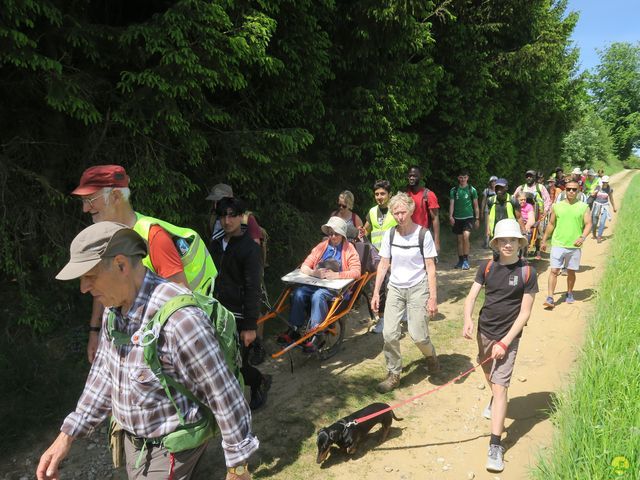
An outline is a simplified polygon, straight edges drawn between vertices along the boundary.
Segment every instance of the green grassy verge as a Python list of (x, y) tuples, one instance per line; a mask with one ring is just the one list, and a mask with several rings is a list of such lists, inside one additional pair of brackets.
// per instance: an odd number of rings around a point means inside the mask
[(557, 397), (557, 410), (552, 417), (557, 429), (552, 448), (544, 453), (532, 475), (537, 479), (640, 479), (640, 367), (640, 240), (640, 223), (636, 217), (640, 207), (640, 176), (636, 176), (629, 186), (616, 228), (615, 236), (604, 276), (598, 291), (596, 309), (591, 319), (582, 353), (571, 386)]

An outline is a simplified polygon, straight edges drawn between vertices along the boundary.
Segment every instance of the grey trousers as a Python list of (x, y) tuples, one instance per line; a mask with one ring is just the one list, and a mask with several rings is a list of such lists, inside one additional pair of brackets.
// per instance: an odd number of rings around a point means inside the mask
[(125, 450), (127, 475), (130, 480), (186, 480), (190, 479), (202, 455), (206, 449), (208, 442), (194, 449), (184, 451), (173, 454), (161, 446), (147, 446), (144, 451), (138, 469), (135, 465), (140, 454), (140, 450), (135, 447), (128, 435), (125, 434), (124, 440)]
[(426, 307), (426, 303), (429, 297), (427, 277), (426, 277), (421, 282), (411, 288), (398, 288), (389, 283), (388, 288), (384, 315), (384, 327), (383, 331), (384, 343), (383, 351), (385, 356), (388, 371), (394, 374), (400, 374), (402, 370), (402, 360), (400, 348), (401, 321), (406, 310), (408, 322), (408, 333), (415, 344), (425, 357), (433, 356), (437, 353), (430, 339), (428, 325), (429, 319)]

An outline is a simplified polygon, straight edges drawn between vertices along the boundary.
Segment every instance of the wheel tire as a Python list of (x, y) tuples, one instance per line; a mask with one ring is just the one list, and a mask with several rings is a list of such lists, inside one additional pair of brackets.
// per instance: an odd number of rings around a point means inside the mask
[(319, 359), (325, 360), (330, 358), (339, 352), (343, 340), (345, 335), (346, 323), (344, 318), (341, 318), (325, 330), (322, 334), (324, 342), (318, 351)]

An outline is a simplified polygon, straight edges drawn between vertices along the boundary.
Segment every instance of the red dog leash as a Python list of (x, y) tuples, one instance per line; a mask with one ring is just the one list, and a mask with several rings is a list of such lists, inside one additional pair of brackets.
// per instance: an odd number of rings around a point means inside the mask
[(398, 403), (363, 417), (354, 420), (349, 423), (357, 424), (369, 420), (389, 411), (390, 411), (405, 405), (417, 399), (431, 394), (443, 388), (452, 384), (458, 380), (468, 375), (479, 367), (493, 359), (490, 355), (488, 358), (474, 366), (465, 372), (459, 375), (445, 384), (436, 387), (426, 392), (418, 394)]

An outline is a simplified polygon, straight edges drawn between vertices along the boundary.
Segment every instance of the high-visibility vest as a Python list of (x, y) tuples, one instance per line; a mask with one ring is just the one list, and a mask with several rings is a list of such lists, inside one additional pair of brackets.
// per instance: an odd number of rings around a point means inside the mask
[(389, 210), (385, 216), (382, 225), (379, 225), (377, 211), (378, 213), (378, 206), (372, 207), (369, 212), (369, 221), (371, 225), (371, 232), (370, 236), (372, 245), (377, 249), (380, 250), (383, 237), (385, 232), (398, 224)]
[(597, 178), (592, 179), (594, 180), (589, 180), (587, 176), (584, 182), (584, 188), (583, 190), (586, 195), (590, 195), (594, 193), (599, 185), (599, 182)]
[[(493, 237), (496, 220), (496, 213), (497, 197), (493, 197), (494, 200), (491, 204), (489, 211), (489, 219), (490, 237)], [(515, 213), (513, 205), (511, 201), (511, 195), (507, 193), (506, 196), (506, 200), (504, 206), (506, 210), (507, 218), (515, 219)]]
[[(218, 273), (211, 256), (199, 234), (193, 230), (188, 228), (178, 227), (170, 223), (151, 217), (142, 215), (136, 212), (137, 220), (133, 229), (148, 242), (149, 231), (152, 225), (158, 225), (168, 232), (174, 243), (184, 240), (187, 244), (175, 245), (180, 256), (188, 286), (194, 292), (208, 294), (213, 290), (213, 282)], [(155, 269), (151, 262), (150, 256), (148, 255), (141, 261), (149, 269), (155, 273)]]

